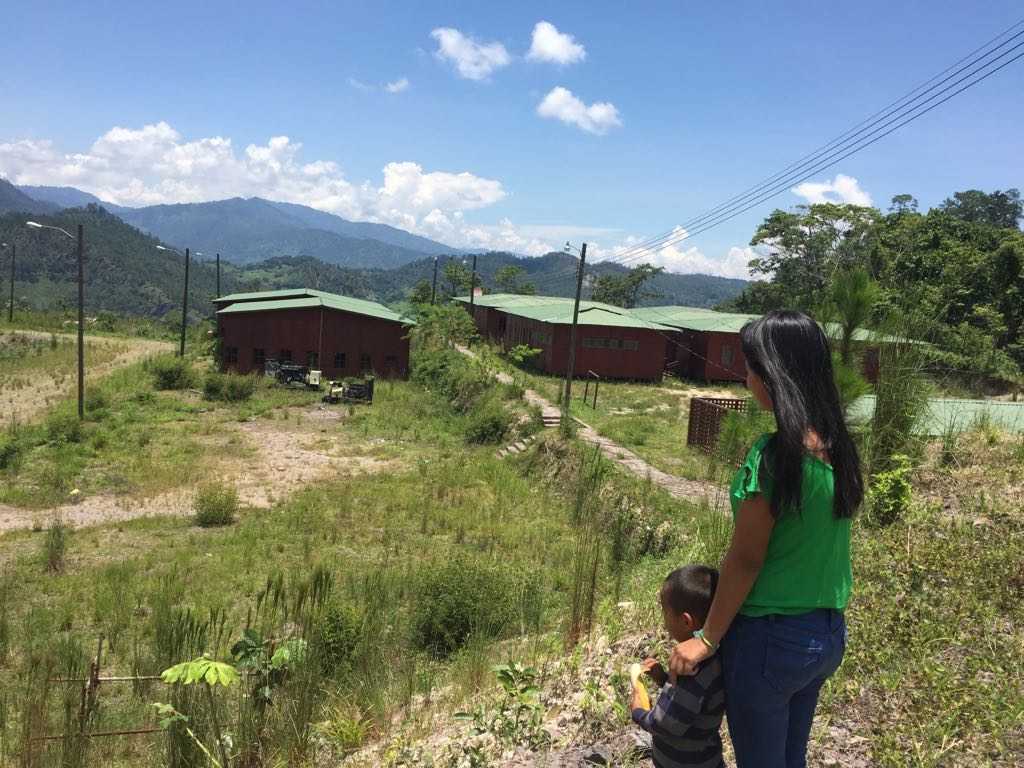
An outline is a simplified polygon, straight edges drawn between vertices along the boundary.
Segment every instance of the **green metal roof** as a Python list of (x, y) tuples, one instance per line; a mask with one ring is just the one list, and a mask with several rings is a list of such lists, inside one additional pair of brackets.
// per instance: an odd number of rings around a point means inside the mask
[[(929, 400), (926, 410), (914, 431), (922, 435), (940, 435), (950, 429), (955, 432), (969, 430), (978, 425), (980, 420), (987, 417), (994, 424), (1012, 432), (1024, 433), (1024, 403), (995, 400), (957, 399), (938, 398)], [(859, 399), (850, 406), (848, 415), (853, 422), (866, 422), (872, 417), (876, 404), (876, 397), (872, 394)]]
[(254, 312), (323, 307), (402, 323), (406, 325), (416, 325), (413, 320), (378, 303), (309, 289), (296, 290), (270, 291), (221, 297), (220, 302), (227, 300), (235, 302), (224, 308), (219, 310), (217, 314), (236, 314)]
[(744, 324), (760, 316), (755, 315), (719, 312), (704, 308), (677, 306), (662, 306), (658, 307), (643, 307), (630, 310), (632, 314), (652, 322), (689, 330), (715, 332), (738, 333)]
[[(568, 297), (560, 297), (512, 294), (487, 294), (482, 296), (477, 296), (473, 302), (474, 305), (484, 307), (506, 309), (521, 307), (566, 306), (572, 309), (575, 299)], [(600, 308), (611, 312), (624, 313), (629, 311), (620, 307), (605, 303), (586, 300), (581, 300), (580, 308)], [(453, 298), (455, 300), (468, 305), (471, 299), (467, 296)]]
[[(577, 325), (586, 326), (603, 326), (629, 328), (638, 328), (659, 331), (670, 331), (675, 329), (632, 316), (627, 310), (619, 308), (614, 312), (602, 306), (581, 302)], [(570, 301), (568, 304), (545, 304), (534, 306), (507, 306), (500, 308), (508, 314), (553, 324), (568, 325), (572, 323), (573, 313), (573, 305)]]

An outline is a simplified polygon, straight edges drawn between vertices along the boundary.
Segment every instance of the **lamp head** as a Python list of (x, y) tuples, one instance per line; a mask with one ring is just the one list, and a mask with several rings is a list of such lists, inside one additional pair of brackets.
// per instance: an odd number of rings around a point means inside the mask
[(33, 221), (25, 221), (26, 225), (32, 228), (43, 228), (43, 225), (37, 222)]

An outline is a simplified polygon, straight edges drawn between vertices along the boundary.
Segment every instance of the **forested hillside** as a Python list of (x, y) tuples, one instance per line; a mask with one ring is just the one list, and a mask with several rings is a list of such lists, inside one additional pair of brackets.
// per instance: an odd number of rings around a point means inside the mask
[[(184, 258), (174, 252), (157, 250), (159, 240), (144, 234), (97, 205), (47, 215), (35, 215), (39, 222), (60, 227), (74, 234), (79, 223), (85, 225), (85, 273), (87, 314), (103, 310), (154, 317), (180, 311), (184, 281)], [(58, 309), (75, 305), (77, 266), (74, 241), (55, 231), (27, 228), (23, 213), (8, 213), (0, 217), (0, 240), (17, 246), (15, 306), (43, 309)], [(215, 272), (211, 265), (193, 262), (190, 271), (190, 311), (196, 318), (209, 315), (212, 310), (210, 300), (215, 292)], [(3, 261), (6, 268), (10, 249), (4, 249)]]
[(51, 213), (57, 211), (57, 206), (52, 204), (36, 200), (27, 195), (12, 184), (0, 177), (0, 213), (12, 212), (35, 213)]
[(1017, 227), (1022, 217), (1022, 203), (1017, 189), (989, 193), (973, 190), (956, 193), (939, 206), (922, 214), (912, 195), (897, 195), (886, 213), (874, 208), (829, 204), (802, 206), (790, 211), (776, 210), (763, 221), (750, 242), (764, 254), (754, 262), (754, 272), (766, 278), (748, 288), (729, 305), (741, 311), (759, 312), (782, 307), (816, 308), (826, 314), (835, 302), (835, 288), (847, 274), (863, 270), (873, 282), (874, 293), (864, 321), (868, 324), (896, 323), (948, 353), (947, 364), (978, 376), (1018, 377), (1024, 364), (1024, 233)]

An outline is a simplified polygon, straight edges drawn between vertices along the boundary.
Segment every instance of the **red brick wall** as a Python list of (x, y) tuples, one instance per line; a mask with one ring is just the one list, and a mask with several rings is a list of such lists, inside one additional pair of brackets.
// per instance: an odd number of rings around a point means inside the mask
[[(318, 368), (329, 378), (360, 375), (363, 371), (363, 355), (367, 356), (370, 367), (378, 376), (408, 377), (409, 353), (408, 328), (396, 322), (330, 309), (310, 308), (239, 313), (219, 316), (218, 323), (221, 346), (222, 369), (245, 373), (262, 370), (262, 366), (255, 363), (254, 350), (263, 349), (266, 359), (277, 359), (282, 350), (290, 350), (292, 361), (305, 365), (309, 351), (318, 354)], [(336, 353), (345, 353), (344, 367), (334, 366)], [(237, 350), (237, 362), (227, 362), (231, 347)]]

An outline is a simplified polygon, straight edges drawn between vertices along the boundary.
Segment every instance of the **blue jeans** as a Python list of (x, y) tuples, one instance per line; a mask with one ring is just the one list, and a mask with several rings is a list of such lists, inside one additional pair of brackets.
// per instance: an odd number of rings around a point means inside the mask
[(846, 628), (843, 613), (825, 608), (798, 615), (773, 615), (755, 618), (738, 615), (722, 641), (720, 650), (726, 691), (726, 716), (738, 768), (805, 768), (806, 749), (821, 686), (838, 668), (845, 652)]

